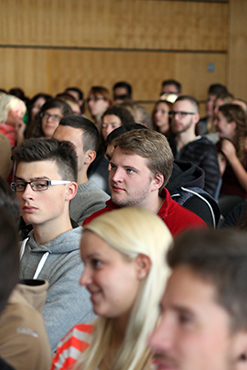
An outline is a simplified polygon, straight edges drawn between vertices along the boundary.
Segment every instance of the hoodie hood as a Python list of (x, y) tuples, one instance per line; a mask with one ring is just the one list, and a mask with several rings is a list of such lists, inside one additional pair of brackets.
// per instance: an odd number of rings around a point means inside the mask
[(36, 240), (35, 242), (33, 230), (29, 233), (28, 238), (29, 238), (28, 242), (28, 246), (31, 252), (33, 253), (37, 252), (38, 253), (43, 252), (41, 253), (47, 252), (50, 254), (61, 254), (68, 253), (73, 251), (78, 250), (78, 243), (73, 243), (73, 240), (78, 240), (78, 236), (80, 240), (80, 238), (82, 233), (82, 228), (81, 226), (70, 230), (60, 235), (54, 239), (45, 244), (41, 245), (37, 245)]
[(195, 165), (190, 162), (186, 162), (178, 160), (174, 160), (172, 174), (166, 187), (171, 194), (179, 188), (184, 187), (198, 187), (204, 189), (204, 171), (199, 167)]

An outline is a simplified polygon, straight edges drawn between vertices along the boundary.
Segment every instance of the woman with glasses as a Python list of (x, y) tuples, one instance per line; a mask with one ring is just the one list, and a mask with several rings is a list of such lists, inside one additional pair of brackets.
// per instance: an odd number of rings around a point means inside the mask
[(34, 123), (30, 127), (27, 134), (27, 138), (34, 137), (45, 137), (47, 138), (52, 137), (55, 130), (59, 124), (60, 120), (64, 117), (69, 115), (73, 115), (73, 111), (67, 103), (59, 99), (51, 99), (46, 102), (41, 108), (39, 114), (37, 114)]
[(112, 105), (112, 100), (108, 89), (102, 86), (92, 86), (89, 92), (88, 97), (86, 101), (87, 101), (88, 108), (96, 126), (99, 130), (100, 132), (101, 123), (101, 119), (103, 114), (106, 110), (108, 108)]
[(165, 255), (172, 242), (172, 237), (164, 223), (154, 214), (147, 210), (140, 208), (130, 208), (126, 207), (100, 216), (96, 218), (84, 228), (81, 243), (81, 256), (85, 266), (79, 283), (86, 287), (90, 294), (94, 312), (99, 316), (91, 325), (80, 324), (74, 327), (60, 343), (53, 361), (52, 369), (103, 370), (107, 369), (124, 370), (149, 370), (155, 368), (152, 363), (152, 355), (147, 346), (148, 339), (159, 318), (159, 302), (169, 275), (169, 270), (165, 261)]
[(160, 100), (155, 103), (152, 114), (152, 118), (153, 128), (154, 130), (163, 134), (166, 136), (170, 136), (170, 130), (169, 113), (171, 109), (171, 103), (167, 101), (163, 100)]

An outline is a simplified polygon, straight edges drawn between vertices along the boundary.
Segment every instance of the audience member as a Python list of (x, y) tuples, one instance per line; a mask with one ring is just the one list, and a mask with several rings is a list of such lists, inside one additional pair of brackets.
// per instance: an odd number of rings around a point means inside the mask
[(24, 139), (24, 133), (26, 126), (23, 121), (23, 117), (26, 111), (26, 107), (24, 102), (20, 99), (12, 95), (4, 94), (0, 99), (0, 133), (7, 137), (10, 143), (11, 147), (13, 147), (21, 143)]
[(111, 213), (105, 214), (93, 220), (84, 230), (81, 242), (81, 255), (85, 268), (80, 280), (80, 284), (86, 287), (90, 293), (94, 311), (99, 316), (93, 325), (77, 325), (64, 339), (58, 347), (52, 369), (70, 368), (79, 357), (74, 369), (120, 369), (124, 370), (135, 369), (155, 369), (152, 365), (152, 354), (147, 348), (147, 339), (157, 323), (159, 316), (158, 303), (161, 297), (169, 272), (165, 263), (165, 254), (173, 240), (166, 226), (157, 216), (146, 210), (138, 208), (125, 208)]
[(150, 129), (152, 129), (152, 120), (151, 116), (145, 107), (142, 106), (136, 103), (135, 104), (136, 113), (135, 117), (136, 117), (134, 121), (139, 124), (141, 124), (147, 128)]
[(43, 279), (49, 282), (47, 297), (43, 313), (52, 351), (56, 349), (57, 344), (67, 332), (76, 324), (91, 319), (92, 310), (88, 295), (85, 288), (79, 287), (78, 280), (83, 268), (79, 254), (79, 245), (81, 234), (81, 226), (73, 229), (71, 223), (69, 215), (69, 202), (75, 196), (77, 189), (77, 156), (70, 142), (60, 142), (53, 138), (47, 139), (41, 138), (27, 140), (13, 150), (13, 159), (16, 170), (15, 175), (15, 182), (11, 184), (19, 200), (21, 214), (25, 222), (34, 226), (28, 237), (23, 243), (21, 250), (21, 268), (20, 275), (21, 279)]
[(152, 118), (153, 128), (154, 130), (163, 134), (166, 136), (170, 136), (170, 130), (169, 113), (172, 107), (171, 103), (167, 101), (164, 100), (160, 100), (155, 103), (152, 114)]
[(81, 115), (81, 109), (79, 103), (73, 96), (68, 93), (59, 93), (61, 94), (57, 94), (56, 97), (57, 98), (65, 102), (69, 105), (72, 110), (72, 113), (75, 115)]
[(91, 180), (94, 180), (97, 185), (102, 189), (110, 195), (110, 191), (108, 183), (108, 177), (109, 173), (108, 168), (109, 164), (105, 156), (105, 142), (108, 135), (116, 128), (134, 121), (134, 119), (129, 110), (119, 105), (114, 105), (105, 111), (102, 117), (102, 121), (101, 132), (102, 136), (101, 139), (101, 144), (98, 151), (96, 159), (89, 167), (88, 175)]
[(197, 370), (220, 369), (238, 370), (246, 369), (247, 353), (247, 288), (245, 278), (247, 271), (247, 259), (246, 236), (231, 230), (194, 230), (180, 235), (175, 241), (175, 246), (169, 250), (167, 261), (172, 270), (160, 304), (161, 314), (162, 316), (149, 341), (150, 347), (157, 362), (157, 369)]
[(35, 95), (29, 100), (28, 106), (29, 126), (34, 124), (35, 119), (41, 108), (48, 100), (52, 99), (52, 96), (48, 94), (43, 93), (39, 93)]
[(77, 87), (69, 87), (65, 89), (65, 92), (70, 94), (70, 95), (74, 97), (79, 104), (80, 105), (81, 113), (82, 115), (84, 112), (84, 105), (83, 94), (82, 90)]
[(197, 125), (196, 129), (198, 134), (203, 135), (213, 133), (215, 132), (215, 129), (213, 123), (214, 109), (215, 101), (218, 95), (222, 94), (223, 93), (228, 93), (226, 86), (223, 85), (218, 83), (214, 83), (216, 84), (211, 84), (208, 89), (208, 94), (206, 106), (206, 117), (200, 119), (200, 120)]
[(175, 159), (191, 162), (204, 170), (205, 174), (205, 184), (204, 189), (215, 198), (217, 193), (220, 176), (220, 172), (217, 157), (217, 152), (214, 144), (210, 142), (206, 137), (196, 136), (195, 129), (196, 125), (199, 120), (199, 105), (197, 101), (194, 97), (184, 95), (179, 97), (173, 105), (173, 111), (170, 112), (171, 120), (171, 128), (174, 136), (169, 139), (170, 143)]
[(134, 130), (127, 132), (115, 139), (114, 144), (115, 148), (110, 163), (109, 183), (111, 194), (111, 199), (106, 202), (106, 207), (86, 219), (84, 222), (85, 226), (93, 219), (101, 214), (111, 211), (118, 208), (136, 206), (148, 209), (159, 216), (167, 225), (173, 235), (189, 227), (194, 227), (205, 226), (205, 223), (198, 216), (184, 208), (171, 199), (168, 191), (164, 188), (170, 177), (173, 165), (173, 156), (165, 135), (146, 129), (141, 130)]
[(11, 154), (11, 146), (9, 141), (7, 137), (1, 133), (0, 134), (0, 159), (1, 157), (0, 166), (0, 176), (6, 180), (7, 180), (9, 175), (10, 175), (12, 167)]
[[(51, 363), (51, 351), (43, 319), (41, 313), (36, 310), (36, 308), (41, 311), (45, 298), (48, 283), (43, 281), (35, 281), (30, 280), (17, 284), (13, 290), (3, 311), (0, 316), (0, 356), (17, 370), (32, 370), (34, 369), (47, 370)], [(0, 208), (7, 217), (11, 218), (13, 223), (12, 230), (13, 235), (12, 240), (17, 239), (17, 235), (19, 216), (19, 203), (15, 195), (10, 189), (7, 183), (0, 177)], [(19, 274), (19, 248), (9, 245), (12, 255), (6, 259), (7, 255), (1, 256), (5, 263), (4, 268), (1, 266), (4, 272), (4, 277), (3, 282), (5, 285), (8, 280), (8, 273), (11, 273), (16, 281)], [(6, 231), (0, 220), (0, 230), (8, 232), (8, 227)], [(1, 235), (1, 244), (6, 239), (6, 235)], [(11, 265), (16, 267), (14, 271)], [(1, 297), (3, 297), (3, 293), (1, 289)], [(1, 363), (0, 368), (2, 369)]]
[(101, 122), (101, 118), (103, 114), (106, 110), (108, 108), (112, 105), (112, 100), (109, 92), (108, 89), (102, 86), (94, 86), (89, 90), (87, 101), (89, 110), (92, 117), (96, 126), (100, 132), (100, 130), (102, 121)]
[[(204, 173), (202, 169), (189, 162), (186, 162), (174, 160), (173, 165), (172, 173), (166, 186), (172, 198), (181, 205), (196, 214), (205, 221), (208, 226), (217, 227), (220, 217), (220, 210), (214, 198), (204, 190)], [(117, 128), (108, 135), (106, 143), (107, 144), (105, 156), (110, 162), (114, 151), (114, 144), (113, 146), (114, 139), (126, 132), (136, 129), (143, 129), (143, 125), (132, 123)]]
[(235, 104), (225, 104), (220, 106), (217, 114), (216, 125), (219, 135), (220, 140), (217, 145), (219, 153), (218, 157), (222, 178), (222, 184), (219, 199), (219, 203), (223, 216), (226, 217), (227, 215), (236, 204), (244, 201), (247, 197), (247, 121), (246, 114), (240, 106)]
[[(5, 207), (0, 206), (0, 236), (1, 240), (0, 247), (0, 316), (0, 320), (7, 303), (7, 302), (12, 291), (16, 285), (18, 281), (19, 265), (19, 256), (18, 239), (16, 227), (11, 216), (10, 216)], [(4, 370), (15, 370), (3, 357), (0, 348), (0, 368)], [(0, 332), (0, 336), (2, 336), (2, 332)]]
[(113, 87), (113, 99), (115, 104), (117, 104), (121, 103), (126, 100), (132, 101), (132, 88), (131, 84), (125, 81), (120, 81), (116, 83), (115, 83)]
[(35, 138), (44, 137), (48, 138), (52, 137), (55, 130), (59, 124), (59, 123), (62, 118), (73, 114), (72, 110), (69, 105), (65, 102), (59, 99), (54, 98), (49, 100), (42, 106), (38, 115), (36, 115), (36, 118), (33, 124), (29, 128), (27, 135), (27, 138)]
[(164, 80), (162, 83), (161, 91), (161, 95), (166, 94), (176, 94), (178, 97), (182, 92), (182, 87), (181, 83), (173, 79), (167, 79), (169, 80)]
[(76, 195), (70, 202), (70, 217), (76, 222), (81, 225), (85, 218), (104, 207), (105, 201), (109, 199), (109, 196), (92, 181), (88, 180), (87, 173), (88, 167), (95, 160), (99, 139), (99, 134), (97, 128), (91, 121), (84, 117), (80, 116), (69, 116), (62, 119), (54, 133), (53, 137), (59, 140), (68, 140), (74, 145), (78, 160), (78, 174), (77, 178), (78, 188)]

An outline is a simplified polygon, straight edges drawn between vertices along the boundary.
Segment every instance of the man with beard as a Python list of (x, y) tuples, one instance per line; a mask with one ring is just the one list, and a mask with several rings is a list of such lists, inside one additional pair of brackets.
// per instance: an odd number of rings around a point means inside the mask
[(172, 200), (168, 191), (165, 187), (171, 175), (173, 166), (173, 156), (167, 140), (163, 134), (143, 128), (126, 132), (115, 139), (112, 144), (115, 146), (110, 162), (109, 184), (111, 195), (111, 199), (106, 202), (106, 207), (90, 216), (84, 221), (84, 225), (88, 224), (92, 219), (106, 212), (123, 207), (140, 207), (145, 208), (157, 214), (165, 223), (173, 235), (178, 233), (185, 229), (194, 227), (205, 226), (204, 221), (199, 217)]
[(196, 125), (199, 120), (199, 102), (193, 97), (184, 95), (179, 97), (178, 97), (173, 106), (173, 110), (169, 113), (171, 118), (171, 128), (174, 135), (169, 141), (173, 152), (174, 158), (184, 161), (191, 162), (204, 170), (205, 176), (205, 185), (204, 189), (210, 194), (215, 197), (216, 195), (220, 178), (220, 172), (218, 163), (216, 147), (206, 137), (196, 136), (195, 129)]

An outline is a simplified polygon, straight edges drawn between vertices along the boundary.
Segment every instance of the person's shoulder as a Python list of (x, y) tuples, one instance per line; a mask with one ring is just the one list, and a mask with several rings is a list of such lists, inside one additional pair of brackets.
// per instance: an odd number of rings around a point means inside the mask
[(106, 203), (106, 207), (105, 207), (100, 210), (95, 212), (90, 216), (85, 219), (82, 226), (86, 226), (88, 224), (95, 218), (105, 213), (113, 210), (113, 208), (111, 206), (112, 202), (110, 198)]
[(52, 366), (51, 370), (63, 368), (66, 362), (66, 368), (72, 367), (75, 363), (80, 355), (90, 344), (91, 334), (93, 330), (93, 324), (78, 324), (73, 327), (58, 344), (55, 356), (53, 357)]

